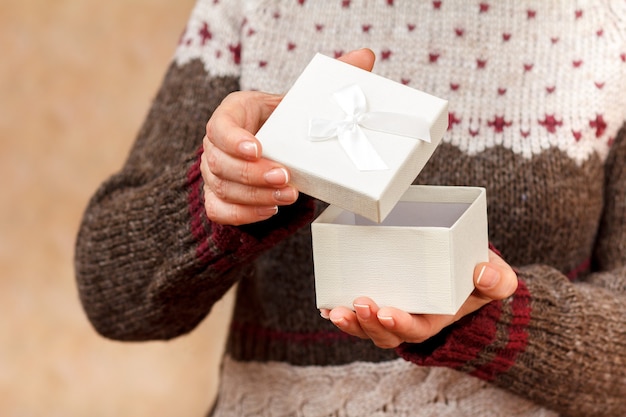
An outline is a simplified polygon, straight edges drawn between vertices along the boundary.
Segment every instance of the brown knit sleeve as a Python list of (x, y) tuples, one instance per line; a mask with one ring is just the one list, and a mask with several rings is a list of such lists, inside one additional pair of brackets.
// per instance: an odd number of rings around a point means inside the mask
[(189, 331), (209, 313), (210, 309), (245, 271), (250, 260), (309, 220), (302, 212), (312, 207), (312, 201), (304, 197), (291, 207), (282, 209), (272, 220), (246, 227), (232, 227), (211, 224), (204, 213), (201, 177), (199, 167), (200, 149), (206, 123), (212, 112), (228, 93), (239, 88), (236, 77), (209, 77), (200, 60), (180, 66), (172, 64), (122, 170), (103, 184), (89, 202), (77, 238), (75, 254), (75, 268), (80, 298), (87, 315), (98, 332), (107, 337), (124, 340), (167, 339)]
[(495, 382), (504, 387), (509, 387), (518, 392), (530, 392), (532, 398), (570, 416), (622, 416), (626, 407), (626, 124), (617, 135), (605, 165), (604, 210), (596, 241), (592, 273), (574, 283), (554, 269), (543, 266), (529, 266), (521, 269), (519, 273), (531, 296), (529, 305), (530, 319), (526, 328), (527, 346), (521, 351), (508, 371), (495, 377)]
[[(201, 144), (205, 124), (212, 111), (229, 91), (237, 90), (237, 80), (233, 78), (208, 79), (200, 61), (181, 67), (171, 66), (126, 162), (122, 170), (104, 183), (93, 196), (85, 212), (76, 242), (75, 267), (79, 293), (84, 308), (95, 329), (107, 337), (125, 339), (163, 338), (185, 330), (191, 324), (172, 311), (164, 315), (166, 293), (173, 298), (187, 298), (187, 303), (194, 304), (194, 292), (189, 284), (177, 289), (174, 285), (175, 277), (188, 276), (190, 281), (199, 266), (195, 260), (195, 247), (190, 227), (187, 173), (196, 158), (196, 151)], [(190, 313), (197, 322), (202, 315)]]
[(605, 205), (603, 220), (596, 243), (595, 271), (582, 280), (573, 281), (551, 266), (531, 265), (518, 268), (519, 285), (515, 294), (508, 299), (491, 303), (457, 323), (423, 344), (403, 344), (397, 350), (401, 356), (420, 365), (450, 367), (490, 382), (568, 416), (622, 416), (626, 407), (626, 128), (622, 128), (615, 141), (606, 164)]

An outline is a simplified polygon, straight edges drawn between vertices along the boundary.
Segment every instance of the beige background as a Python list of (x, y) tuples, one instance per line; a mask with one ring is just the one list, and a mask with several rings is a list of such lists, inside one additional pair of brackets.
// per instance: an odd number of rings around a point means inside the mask
[(82, 313), (74, 286), (72, 260), (74, 239), (84, 205), (99, 183), (120, 167), (159, 84), (193, 4), (192, 0), (177, 1), (155, 0), (0, 0), (0, 211), (0, 417), (55, 416), (202, 416), (207, 411), (215, 389), (215, 374), (229, 311), (229, 299), (218, 306), (217, 311), (190, 335), (165, 343), (125, 344), (106, 340), (96, 335)]

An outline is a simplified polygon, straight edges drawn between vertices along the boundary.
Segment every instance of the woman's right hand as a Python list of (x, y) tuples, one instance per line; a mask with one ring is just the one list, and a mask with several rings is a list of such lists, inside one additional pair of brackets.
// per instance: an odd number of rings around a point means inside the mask
[(203, 140), (203, 153), (201, 159), (201, 171), (204, 182), (205, 209), (209, 219), (220, 224), (239, 225), (262, 221), (277, 213), (279, 205), (293, 204), (298, 198), (298, 190), (289, 184), (289, 171), (282, 165), (262, 157), (262, 146), (254, 135), (280, 102), (283, 96), (251, 91), (230, 93), (215, 111), (206, 126), (206, 134)]
[[(290, 184), (290, 173), (283, 165), (262, 157), (262, 146), (254, 135), (281, 101), (282, 96), (252, 91), (230, 93), (215, 110), (206, 127), (206, 134), (203, 140), (203, 151), (200, 168), (204, 182), (205, 209), (208, 217), (211, 221), (222, 224), (235, 225), (247, 224), (265, 220), (276, 214), (279, 206), (292, 204), (298, 199), (298, 190)], [(338, 59), (369, 71), (373, 66), (375, 57), (370, 49), (360, 49), (346, 54)]]

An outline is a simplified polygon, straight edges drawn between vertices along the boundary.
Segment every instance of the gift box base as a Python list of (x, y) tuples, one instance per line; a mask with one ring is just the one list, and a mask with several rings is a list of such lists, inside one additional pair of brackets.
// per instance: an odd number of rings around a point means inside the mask
[(488, 261), (488, 246), (486, 193), (483, 188), (463, 187), (410, 186), (383, 223), (376, 223), (346, 210), (331, 205), (312, 223), (313, 249), (317, 307), (331, 309), (338, 306), (352, 307), (353, 300), (360, 296), (370, 297), (380, 306), (391, 306), (416, 314), (455, 314), (473, 290), (473, 272), (477, 263)]

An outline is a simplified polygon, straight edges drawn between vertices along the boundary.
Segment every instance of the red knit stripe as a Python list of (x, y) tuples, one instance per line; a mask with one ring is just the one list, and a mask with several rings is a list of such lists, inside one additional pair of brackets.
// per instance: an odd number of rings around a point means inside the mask
[(571, 271), (566, 274), (566, 275), (570, 281), (574, 281), (579, 275), (580, 274), (590, 269), (591, 263), (591, 258), (588, 258), (585, 260), (578, 266)]
[(471, 374), (484, 380), (491, 381), (499, 374), (505, 373), (513, 366), (518, 355), (526, 349), (528, 342), (528, 333), (527, 331), (531, 316), (530, 295), (528, 288), (524, 282), (520, 281), (516, 292), (512, 301), (512, 315), (511, 322), (509, 326), (509, 333), (508, 342), (503, 349), (499, 349), (496, 355), (491, 362), (479, 367)]
[[(447, 366), (456, 369), (460, 369), (473, 362), (480, 361), (481, 355), (485, 349), (497, 340), (498, 330), (496, 323), (502, 312), (502, 305), (501, 301), (494, 301), (482, 307), (471, 319), (471, 324), (458, 333), (458, 337), (452, 337), (442, 348), (448, 351), (448, 354), (441, 355), (441, 358), (435, 360), (431, 365), (436, 366)], [(450, 360), (440, 360), (449, 355)], [(444, 352), (440, 349), (438, 356)]]
[(202, 181), (200, 166), (203, 149), (201, 146), (196, 153), (194, 162), (190, 167), (187, 174), (187, 185), (189, 189), (188, 201), (191, 220), (191, 232), (193, 236), (198, 243), (196, 250), (197, 257), (201, 260), (205, 259), (209, 254), (209, 245), (202, 215), (204, 211), (204, 203), (201, 195)]
[(474, 371), (475, 363), (481, 363), (485, 349), (497, 341), (498, 330), (496, 325), (502, 312), (502, 301), (492, 301), (473, 314), (468, 316), (449, 328), (451, 331), (441, 340), (436, 336), (422, 344), (403, 343), (396, 350), (400, 356), (407, 360), (422, 366), (443, 366), (467, 372)]
[[(212, 266), (215, 272), (224, 272), (232, 267), (231, 260), (227, 257), (221, 257), (215, 260), (213, 255), (218, 252), (227, 253), (228, 250), (218, 250), (213, 246), (222, 243), (225, 248), (229, 247), (230, 241), (239, 237), (234, 237), (222, 225), (216, 225), (209, 231), (207, 227), (207, 221), (202, 193), (203, 182), (200, 167), (203, 149), (201, 146), (196, 153), (196, 159), (189, 169), (187, 176), (187, 183), (190, 188), (188, 199), (189, 209), (191, 220), (191, 232), (197, 243), (196, 252), (196, 257), (202, 266), (213, 259), (214, 262)], [(214, 239), (209, 239), (209, 232), (213, 235)], [(226, 240), (226, 243), (220, 241)], [(222, 237), (215, 237), (219, 235)]]

